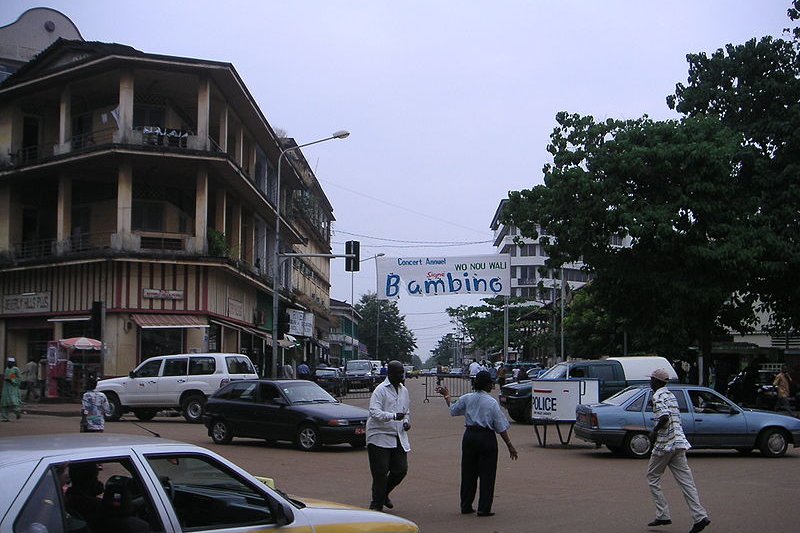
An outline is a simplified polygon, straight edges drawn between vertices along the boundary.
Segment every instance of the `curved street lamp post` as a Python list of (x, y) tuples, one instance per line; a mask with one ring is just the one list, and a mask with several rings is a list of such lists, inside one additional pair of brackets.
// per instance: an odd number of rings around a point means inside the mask
[(280, 248), (281, 206), (281, 173), (283, 160), (287, 153), (312, 145), (335, 139), (344, 139), (351, 134), (345, 130), (340, 130), (325, 138), (295, 146), (287, 148), (281, 150), (277, 163), (277, 170), (275, 204), (276, 216), (272, 270), (273, 297), (272, 306), (272, 352), (271, 377), (277, 377), (278, 340), (279, 328), (279, 305), (280, 283), (279, 278), (281, 253)]

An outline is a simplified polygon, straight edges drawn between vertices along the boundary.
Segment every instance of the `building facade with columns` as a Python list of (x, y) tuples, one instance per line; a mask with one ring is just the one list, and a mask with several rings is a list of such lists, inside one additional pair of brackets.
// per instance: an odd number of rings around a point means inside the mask
[[(107, 348), (101, 364), (103, 375), (122, 375), (148, 356), (169, 353), (216, 351), (247, 353), (265, 376), (271, 367), (272, 299), (275, 295), (271, 277), (277, 196), (281, 199), (281, 253), (329, 252), (332, 209), (307, 164), (301, 169), (297, 157), (284, 162), (280, 197), (276, 193), (276, 163), (286, 140), (280, 140), (230, 63), (144, 53), (125, 45), (58, 39), (0, 83), (0, 348), (20, 361), (45, 355), (47, 341), (92, 333), (92, 308), (102, 307), (101, 337)], [(319, 347), (307, 353), (321, 356), (329, 326), (329, 258), (304, 261), (287, 260), (280, 263), (281, 309), (300, 308), (322, 317), (318, 326), (310, 331), (308, 343)]]

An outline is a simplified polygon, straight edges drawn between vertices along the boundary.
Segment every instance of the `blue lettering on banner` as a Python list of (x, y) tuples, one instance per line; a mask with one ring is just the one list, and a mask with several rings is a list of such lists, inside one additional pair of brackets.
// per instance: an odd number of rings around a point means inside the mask
[[(405, 287), (410, 295), (438, 295), (472, 293), (488, 293), (499, 294), (503, 289), (503, 283), (501, 278), (496, 277), (488, 279), (469, 272), (463, 272), (461, 277), (452, 273), (432, 273), (427, 274), (428, 279), (421, 281), (413, 279), (405, 283)], [(399, 295), (401, 276), (394, 273), (386, 274), (384, 294), (386, 298), (394, 298)]]

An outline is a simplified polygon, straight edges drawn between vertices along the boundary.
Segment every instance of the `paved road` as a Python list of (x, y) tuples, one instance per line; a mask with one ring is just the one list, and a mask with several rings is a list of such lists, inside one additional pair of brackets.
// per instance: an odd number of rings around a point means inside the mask
[[(562, 532), (588, 532), (659, 531), (665, 533), (688, 531), (692, 519), (671, 476), (665, 476), (665, 489), (673, 510), (673, 526), (649, 529), (645, 525), (655, 515), (644, 478), (646, 462), (616, 457), (573, 439), (569, 446), (553, 445), (538, 447), (531, 426), (512, 424), (510, 435), (519, 452), (519, 461), (511, 463), (502, 444), (493, 517), (461, 516), (458, 511), (459, 455), (463, 418), (450, 418), (441, 398), (425, 404), (421, 380), (409, 380), (412, 397), (412, 452), (409, 457), (409, 477), (393, 492), (394, 513), (415, 521), (426, 532), (452, 532), (467, 533), (543, 531)], [(785, 458), (769, 460), (756, 455), (741, 457), (735, 452), (691, 452), (689, 458), (703, 502), (709, 510), (713, 523), (707, 531), (791, 531), (800, 529), (800, 449), (792, 449)], [(366, 451), (344, 446), (327, 447), (319, 453), (303, 453), (286, 444), (269, 447), (257, 440), (234, 440), (230, 446), (214, 446), (203, 426), (187, 424), (182, 418), (159, 417), (142, 425), (168, 438), (194, 443), (211, 449), (254, 473), (274, 477), (279, 487), (290, 493), (367, 506), (370, 482)], [(77, 408), (75, 417), (27, 415), (20, 420), (0, 424), (0, 436), (78, 431)], [(107, 432), (143, 433), (129, 414), (123, 421), (107, 425)], [(367, 399), (349, 402), (366, 408)], [(558, 442), (552, 429), (548, 443)]]

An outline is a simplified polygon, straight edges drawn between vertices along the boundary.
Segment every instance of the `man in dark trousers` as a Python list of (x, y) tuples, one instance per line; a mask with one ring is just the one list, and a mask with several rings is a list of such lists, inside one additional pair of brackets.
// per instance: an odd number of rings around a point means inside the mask
[(686, 451), (691, 447), (683, 432), (678, 404), (675, 395), (665, 387), (669, 379), (669, 375), (665, 369), (656, 369), (650, 376), (650, 384), (652, 391), (653, 414), (657, 421), (649, 436), (652, 446), (652, 451), (647, 472), (647, 479), (656, 508), (656, 518), (647, 525), (651, 527), (671, 524), (670, 511), (661, 487), (661, 479), (665, 470), (668, 466), (680, 488), (689, 507), (694, 523), (689, 533), (698, 533), (710, 524), (707, 512), (701, 504), (692, 473), (686, 458)]
[(382, 511), (384, 506), (390, 509), (394, 507), (388, 495), (405, 477), (408, 469), (407, 454), (411, 449), (407, 433), (411, 427), (409, 414), (410, 402), (408, 391), (403, 383), (405, 371), (401, 362), (394, 360), (387, 364), (387, 378), (376, 387), (371, 396), (366, 429), (366, 437), (372, 482), (372, 498), (369, 508), (373, 510)]
[(500, 434), (507, 447), (511, 460), (517, 460), (518, 454), (511, 442), (507, 431), (510, 425), (502, 412), (496, 399), (490, 395), (494, 383), (488, 371), (480, 371), (475, 377), (473, 384), (474, 392), (463, 395), (451, 405), (449, 389), (443, 386), (437, 388), (449, 407), (451, 416), (465, 416), (465, 430), (462, 440), (460, 505), (462, 514), (474, 513), (473, 503), (480, 480), (477, 516), (484, 517), (493, 516), (492, 507), (495, 485), (498, 455), (496, 433)]

